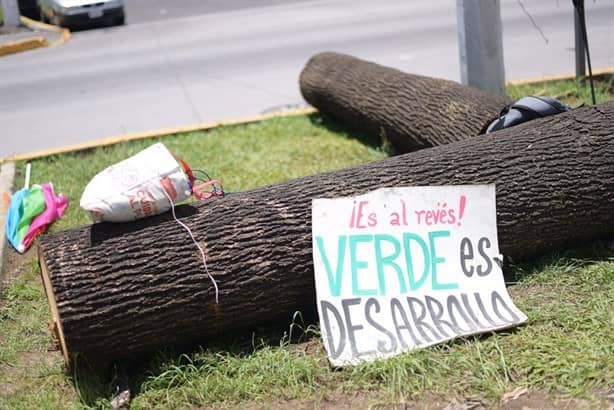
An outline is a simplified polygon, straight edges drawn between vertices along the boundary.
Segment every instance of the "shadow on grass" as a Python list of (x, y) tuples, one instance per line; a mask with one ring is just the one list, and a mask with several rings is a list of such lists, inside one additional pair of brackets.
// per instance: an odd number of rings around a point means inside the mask
[(316, 312), (305, 313), (295, 312), (290, 325), (270, 324), (259, 327), (249, 335), (233, 334), (210, 345), (197, 345), (191, 344), (164, 348), (147, 355), (111, 362), (96, 361), (82, 356), (75, 357), (69, 379), (73, 384), (82, 404), (91, 408), (107, 408), (111, 406), (112, 399), (124, 391), (129, 390), (132, 399), (149, 389), (162, 390), (180, 387), (191, 378), (226, 367), (233, 371), (232, 364), (244, 359), (257, 358), (260, 352), (267, 349), (292, 348), (317, 339), (320, 335), (316, 322)]
[(516, 262), (512, 261), (507, 261), (503, 267), (504, 278), (508, 284), (513, 284), (528, 278), (538, 272), (550, 270), (563, 274), (575, 269), (581, 268), (596, 262), (608, 261), (614, 259), (614, 238), (609, 239), (596, 240), (579, 247), (559, 250), (540, 256), (530, 260)]
[(389, 155), (389, 156), (397, 154), (387, 140), (381, 136), (369, 134), (363, 131), (356, 129), (350, 129), (334, 119), (334, 118), (328, 115), (319, 112), (317, 113), (309, 114), (308, 117), (310, 121), (314, 126), (323, 127), (332, 132), (347, 138), (352, 138), (357, 140), (366, 146), (383, 151)]

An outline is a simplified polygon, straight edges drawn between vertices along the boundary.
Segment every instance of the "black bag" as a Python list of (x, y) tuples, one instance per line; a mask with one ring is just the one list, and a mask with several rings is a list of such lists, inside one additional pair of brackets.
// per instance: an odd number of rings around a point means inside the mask
[(510, 106), (505, 107), (502, 111), (499, 118), (493, 121), (486, 129), (486, 133), (493, 132), (502, 129), (511, 127), (515, 125), (535, 119), (557, 114), (570, 110), (571, 107), (554, 98), (548, 97), (544, 97), (526, 96), (516, 102)]

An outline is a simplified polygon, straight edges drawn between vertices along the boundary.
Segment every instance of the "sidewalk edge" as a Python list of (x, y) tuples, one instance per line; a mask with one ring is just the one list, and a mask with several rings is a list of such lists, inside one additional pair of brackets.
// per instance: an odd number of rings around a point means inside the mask
[[(567, 74), (551, 76), (545, 76), (526, 79), (516, 80), (508, 82), (507, 84), (517, 86), (544, 82), (553, 81), (570, 80), (576, 77), (575, 73), (569, 73)], [(604, 68), (593, 70), (593, 77), (602, 75), (607, 74), (614, 74), (614, 66), (610, 66)], [(588, 80), (588, 75), (586, 77)]]
[(60, 40), (53, 42), (49, 42), (49, 46), (54, 46), (63, 44), (68, 41), (71, 37), (71, 33), (69, 29), (49, 24), (43, 23), (39, 21), (34, 20), (24, 16), (20, 16), (21, 23), (27, 27), (33, 30), (41, 30), (52, 31), (60, 33)]
[(49, 41), (45, 38), (41, 36), (36, 36), (36, 37), (19, 40), (13, 42), (0, 45), (0, 57), (42, 47), (45, 47), (50, 45)]

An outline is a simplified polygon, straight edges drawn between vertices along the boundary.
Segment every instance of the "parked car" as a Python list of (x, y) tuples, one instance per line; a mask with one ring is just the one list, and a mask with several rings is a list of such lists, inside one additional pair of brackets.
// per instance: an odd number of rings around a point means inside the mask
[(39, 19), (39, 11), (37, 3), (37, 0), (18, 0), (18, 4), (19, 10), (21, 15), (28, 17), (32, 19)]
[(102, 23), (122, 25), (125, 20), (124, 5), (123, 0), (38, 0), (41, 21), (65, 27), (81, 26), (94, 23)]

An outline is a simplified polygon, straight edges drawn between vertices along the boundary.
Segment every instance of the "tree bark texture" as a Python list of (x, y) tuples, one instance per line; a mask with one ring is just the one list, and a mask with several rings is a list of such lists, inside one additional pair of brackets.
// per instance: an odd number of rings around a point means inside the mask
[(300, 76), (300, 87), (303, 97), (321, 112), (333, 118), (346, 126), (372, 136), (386, 138), (399, 152), (410, 152), (424, 148), (446, 144), (479, 134), (490, 122), (498, 117), (501, 111), (510, 101), (504, 97), (492, 94), (451, 81), (410, 74), (342, 54), (326, 52), (316, 55), (309, 60)]
[(185, 231), (167, 214), (125, 224), (97, 224), (44, 236), (40, 242), (40, 261), (52, 291), (47, 293), (57, 307), (58, 322), (65, 338), (65, 355), (77, 353), (114, 358), (150, 351), (164, 345), (202, 342), (270, 321), (288, 321), (293, 312), (315, 308), (311, 231), (311, 199), (362, 194), (381, 187), (465, 184), (496, 184), (498, 229), (501, 252), (507, 257), (526, 258), (551, 250), (614, 234), (614, 101), (530, 122), (497, 132), (348, 169), (307, 177), (178, 208), (179, 218), (189, 226), (206, 251), (208, 268), (219, 285), (219, 305), (214, 302), (214, 289), (203, 268), (199, 253)]

